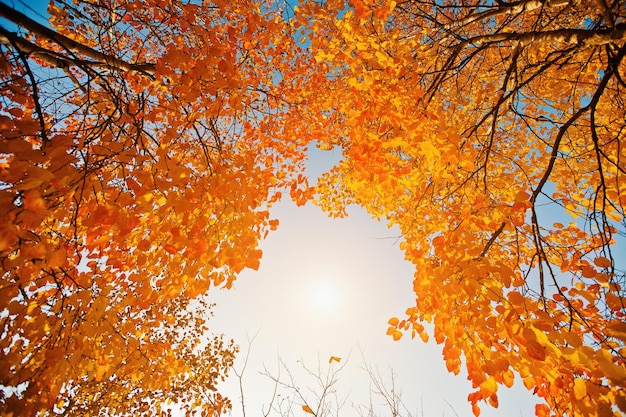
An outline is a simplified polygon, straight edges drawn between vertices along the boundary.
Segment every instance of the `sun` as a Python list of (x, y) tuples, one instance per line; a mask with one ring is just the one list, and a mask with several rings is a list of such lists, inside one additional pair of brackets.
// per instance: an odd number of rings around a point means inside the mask
[(325, 274), (311, 277), (306, 293), (307, 302), (311, 310), (317, 314), (328, 314), (337, 311), (341, 303), (341, 289), (337, 280), (331, 275)]

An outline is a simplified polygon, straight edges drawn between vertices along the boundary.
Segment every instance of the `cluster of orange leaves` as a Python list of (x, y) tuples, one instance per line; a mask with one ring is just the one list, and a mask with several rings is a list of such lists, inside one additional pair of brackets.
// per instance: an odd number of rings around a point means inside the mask
[[(448, 77), (438, 78), (437, 66), (447, 38), (430, 38), (428, 22), (417, 22), (410, 2), (359, 0), (304, 1), (293, 11), (245, 0), (202, 3), (151, 1), (102, 1), (96, 8), (78, 1), (49, 9), (53, 29), (78, 43), (136, 66), (137, 70), (121, 70), (113, 61), (89, 62), (94, 56), (69, 56), (62, 42), (34, 34), (29, 40), (74, 64), (59, 85), (61, 69), (3, 46), (0, 62), (3, 95), (0, 107), (0, 233), (2, 349), (4, 356), (0, 384), (21, 391), (0, 402), (2, 413), (33, 415), (42, 410), (63, 413), (156, 413), (173, 400), (188, 411), (202, 409), (206, 415), (219, 414), (230, 404), (216, 392), (215, 384), (226, 375), (236, 349), (216, 338), (206, 346), (197, 343), (208, 330), (192, 305), (214, 285), (230, 288), (239, 271), (260, 266), (259, 241), (279, 223), (269, 218), (269, 207), (286, 192), (300, 204), (312, 199), (333, 215), (342, 216), (348, 204), (357, 204), (401, 231), (406, 259), (416, 266), (413, 288), (417, 299), (404, 318), (391, 318), (388, 334), (397, 340), (406, 332), (428, 341), (425, 323), (431, 323), (450, 372), (459, 373), (463, 362), (475, 390), (468, 398), (477, 416), (481, 400), (497, 407), (499, 386), (512, 386), (516, 378), (546, 401), (536, 407), (537, 415), (610, 416), (626, 412), (626, 329), (622, 277), (611, 254), (613, 226), (623, 223), (626, 192), (622, 131), (625, 118), (620, 86), (615, 77), (602, 87), (591, 118), (587, 113), (570, 122), (571, 104), (590, 101), (608, 58), (593, 47), (534, 75), (516, 74), (523, 106), (504, 108), (513, 56), (532, 70), (567, 46), (555, 35), (548, 44), (533, 40), (520, 53), (513, 43), (475, 52), (483, 59), (471, 61)], [(340, 148), (344, 158), (311, 189), (302, 173), (307, 145), (314, 142), (322, 149)], [(495, 15), (504, 38), (521, 32), (544, 12), (528, 0), (517, 21)], [(552, 203), (566, 221), (553, 223), (537, 206)], [(584, 2), (565, 22), (596, 13), (594, 6)], [(556, 159), (550, 146), (564, 124), (573, 127), (560, 140)], [(468, 22), (478, 38), (494, 28)]]

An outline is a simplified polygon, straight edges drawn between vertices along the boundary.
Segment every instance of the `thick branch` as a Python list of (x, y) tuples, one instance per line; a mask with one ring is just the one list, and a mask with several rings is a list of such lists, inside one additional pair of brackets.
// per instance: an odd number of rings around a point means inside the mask
[[(96, 61), (94, 62), (83, 61), (84, 64), (100, 67), (105, 67), (112, 70), (133, 71), (146, 74), (154, 71), (156, 65), (149, 63), (138, 63), (132, 64), (112, 56), (105, 54), (62, 35), (49, 28), (42, 25), (23, 14), (0, 2), (0, 16), (9, 20), (21, 27), (38, 36), (46, 38), (54, 42), (69, 51), (73, 51)], [(27, 41), (14, 35), (21, 41), (20, 47), (25, 52), (29, 53), (28, 48), (33, 52), (37, 52), (37, 57), (47, 62), (56, 66), (61, 62), (56, 54), (43, 48), (38, 47)], [(75, 61), (74, 59), (63, 57), (62, 60), (68, 60)]]
[(492, 9), (481, 12), (471, 14), (462, 19), (460, 19), (443, 26), (444, 29), (449, 30), (465, 26), (480, 20), (484, 20), (492, 18), (496, 16), (508, 15), (512, 15), (535, 10), (544, 7), (561, 7), (569, 4), (569, 0), (549, 0), (545, 1), (535, 0), (526, 0), (503, 4), (496, 9)]
[(462, 49), (470, 45), (477, 46), (487, 43), (495, 43), (507, 41), (517, 41), (523, 46), (536, 42), (549, 43), (557, 42), (561, 43), (578, 44), (584, 46), (599, 46), (608, 44), (613, 42), (626, 40), (626, 23), (620, 23), (612, 29), (589, 30), (581, 29), (562, 29), (546, 31), (521, 33), (513, 32), (505, 32), (478, 36), (470, 38), (452, 47)]
[(6, 31), (4, 28), (0, 27), (0, 43), (8, 44), (12, 45), (20, 51), (32, 57), (35, 57), (49, 65), (58, 68), (65, 68), (69, 66), (69, 62), (66, 57), (60, 56), (59, 54), (34, 44), (19, 36), (15, 33)]

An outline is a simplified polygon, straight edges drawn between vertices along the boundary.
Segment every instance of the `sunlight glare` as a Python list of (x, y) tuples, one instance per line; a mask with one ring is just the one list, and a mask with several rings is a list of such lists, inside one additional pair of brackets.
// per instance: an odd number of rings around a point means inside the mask
[(336, 279), (334, 277), (327, 275), (317, 275), (319, 276), (312, 277), (307, 290), (307, 297), (309, 306), (316, 314), (324, 314), (331, 313), (338, 309), (341, 303), (341, 298), (340, 289)]

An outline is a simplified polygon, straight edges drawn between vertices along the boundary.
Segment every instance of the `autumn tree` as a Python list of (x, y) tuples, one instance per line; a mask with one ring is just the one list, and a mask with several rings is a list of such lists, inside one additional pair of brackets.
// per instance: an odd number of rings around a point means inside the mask
[(325, 65), (325, 80), (319, 80), (307, 115), (320, 126), (319, 147), (340, 149), (344, 159), (317, 184), (317, 203), (334, 215), (344, 215), (346, 205), (357, 204), (401, 230), (405, 258), (416, 265), (413, 286), (417, 303), (406, 310), (406, 317), (391, 318), (388, 333), (396, 340), (405, 332), (428, 339), (423, 323), (432, 323), (449, 371), (457, 374), (464, 365), (475, 389), (468, 397), (477, 416), (481, 401), (498, 406), (498, 386), (512, 386), (516, 379), (546, 402), (535, 407), (538, 416), (611, 416), (626, 413), (626, 347), (624, 245), (626, 193), (625, 94), (626, 8), (621, 0), (418, 1), (331, 0), (302, 4), (294, 24), (306, 36), (318, 63)]
[(257, 244), (278, 222), (269, 218), (268, 207), (287, 190), (299, 203), (310, 197), (305, 178), (299, 173), (309, 129), (280, 123), (295, 107), (281, 97), (296, 96), (301, 84), (299, 68), (307, 66), (307, 59), (295, 59), (298, 51), (280, 5), (243, 0), (206, 2), (105, 0), (97, 1), (51, 1), (47, 26), (4, 3), (0, 3), (0, 199), (0, 318), (3, 330), (0, 336), (2, 357), (0, 415), (102, 414), (155, 415), (167, 401), (186, 411), (201, 410), (203, 415), (217, 415), (229, 405), (215, 390), (215, 384), (226, 375), (236, 348), (218, 338), (207, 340), (204, 308), (195, 300), (213, 286), (230, 287), (237, 274), (245, 268), (258, 268), (261, 253)]

